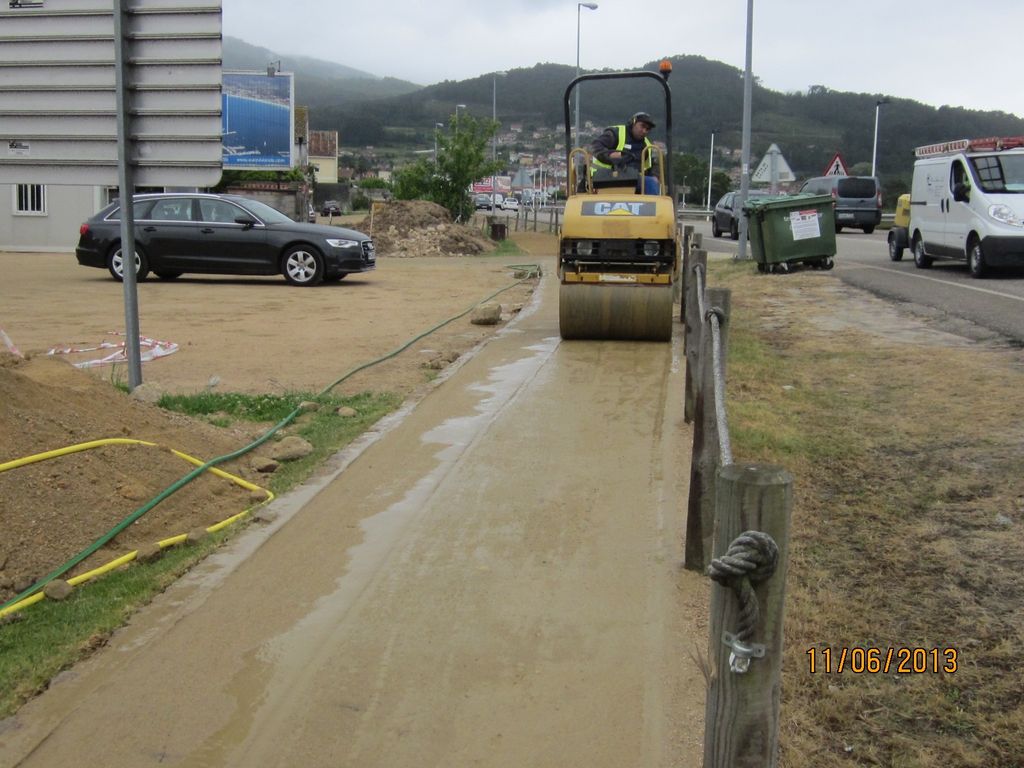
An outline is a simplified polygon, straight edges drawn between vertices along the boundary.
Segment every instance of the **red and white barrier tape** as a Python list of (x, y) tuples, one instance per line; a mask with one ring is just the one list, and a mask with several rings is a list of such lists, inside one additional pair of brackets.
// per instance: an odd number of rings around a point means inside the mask
[[(116, 350), (104, 357), (73, 363), (76, 368), (88, 368), (127, 362), (127, 356), (125, 350), (125, 342), (114, 342), (104, 341), (94, 347), (58, 347), (50, 349), (47, 353), (49, 356), (92, 352), (109, 349)], [(178, 350), (178, 344), (172, 342), (160, 341), (147, 337), (140, 336), (141, 362), (146, 362), (172, 354)], [(122, 332), (110, 331), (108, 335), (125, 336)]]
[(10, 353), (18, 357), (24, 357), (24, 356), (13, 343), (4, 330), (0, 327), (0, 338)]

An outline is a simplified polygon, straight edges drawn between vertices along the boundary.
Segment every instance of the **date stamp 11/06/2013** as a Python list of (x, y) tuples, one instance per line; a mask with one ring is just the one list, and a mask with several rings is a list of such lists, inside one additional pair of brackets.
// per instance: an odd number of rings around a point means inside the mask
[(856, 674), (924, 674), (955, 673), (958, 669), (960, 661), (958, 650), (954, 648), (888, 647), (853, 646), (832, 649), (813, 647), (806, 650), (809, 674), (842, 674), (846, 672)]

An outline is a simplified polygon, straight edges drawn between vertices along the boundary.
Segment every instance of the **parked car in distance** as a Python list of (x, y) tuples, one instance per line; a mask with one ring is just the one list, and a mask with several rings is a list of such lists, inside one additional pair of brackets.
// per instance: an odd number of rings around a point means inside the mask
[(519, 201), (513, 197), (508, 197), (502, 202), (501, 206), (502, 210), (519, 211), (520, 207)]
[[(134, 196), (136, 278), (143, 281), (151, 271), (163, 279), (174, 279), (186, 273), (245, 275), (282, 275), (291, 285), (310, 286), (340, 280), (349, 274), (376, 269), (373, 239), (358, 231), (338, 227), (297, 222), (262, 202), (233, 194), (169, 193)], [(123, 259), (120, 240), (120, 204), (116, 200), (81, 225), (76, 255), (79, 265), (106, 268), (117, 281), (123, 279)]]
[(332, 200), (327, 200), (321, 207), (321, 215), (326, 216), (341, 215), (342, 212), (340, 204), (336, 201)]
[(475, 210), (488, 209), (492, 206), (491, 205), (490, 195), (486, 194), (475, 194), (473, 200)]
[[(728, 232), (732, 240), (738, 240), (739, 234), (739, 217), (743, 215), (740, 206), (740, 192), (734, 191), (725, 194), (720, 198), (713, 211), (712, 218), (712, 233), (714, 237), (720, 237), (723, 233)], [(747, 199), (768, 196), (766, 192), (752, 190), (748, 192)]]
[(881, 186), (876, 178), (867, 176), (844, 176), (839, 175), (810, 178), (802, 185), (799, 192), (806, 193), (831, 195), (835, 201), (835, 232), (840, 233), (844, 226), (861, 228), (865, 234), (871, 234), (881, 221), (882, 203)]

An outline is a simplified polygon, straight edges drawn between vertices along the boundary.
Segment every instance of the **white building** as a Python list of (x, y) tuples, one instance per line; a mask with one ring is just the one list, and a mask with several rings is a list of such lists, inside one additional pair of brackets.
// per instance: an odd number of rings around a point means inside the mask
[(0, 250), (18, 252), (73, 252), (78, 242), (80, 225), (107, 204), (111, 196), (106, 187), (27, 184), (0, 184)]

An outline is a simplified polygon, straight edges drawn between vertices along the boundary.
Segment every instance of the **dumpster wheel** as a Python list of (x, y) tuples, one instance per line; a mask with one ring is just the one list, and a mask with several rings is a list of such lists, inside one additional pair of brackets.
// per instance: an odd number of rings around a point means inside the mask
[(673, 285), (609, 285), (577, 283), (561, 283), (559, 297), (559, 323), (561, 338), (566, 339), (633, 340), (668, 341), (672, 334), (672, 309)]

